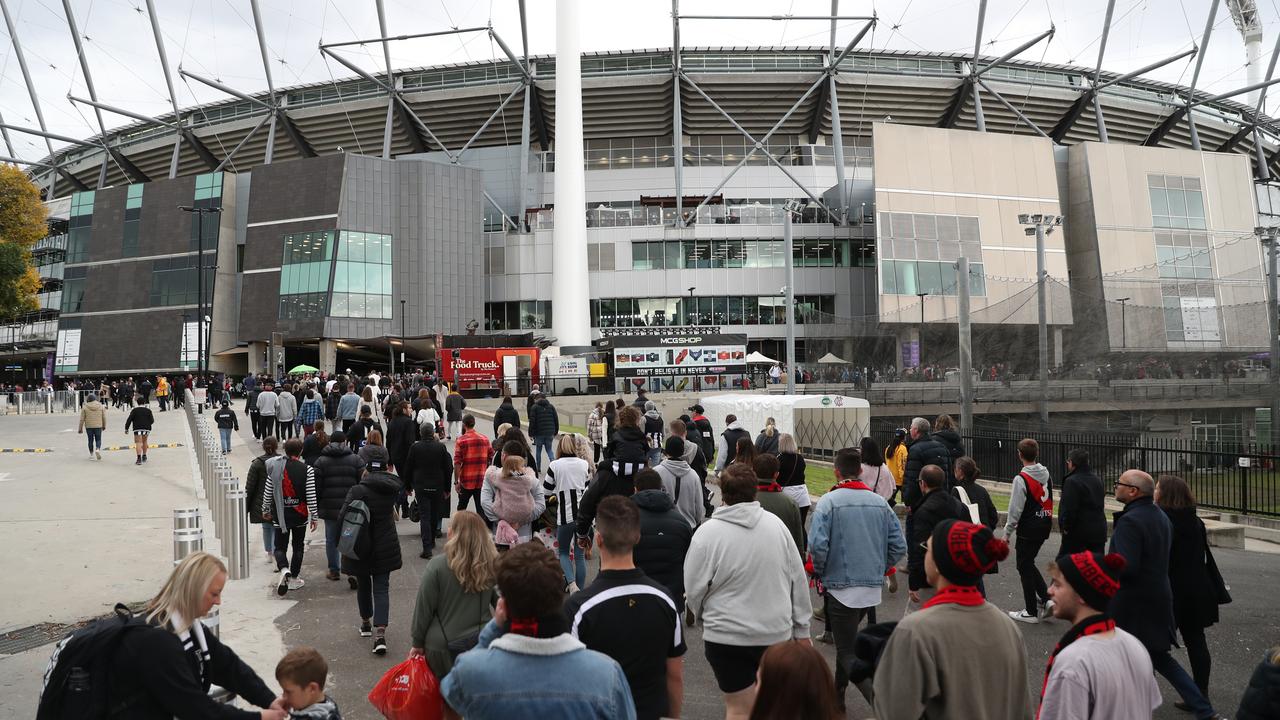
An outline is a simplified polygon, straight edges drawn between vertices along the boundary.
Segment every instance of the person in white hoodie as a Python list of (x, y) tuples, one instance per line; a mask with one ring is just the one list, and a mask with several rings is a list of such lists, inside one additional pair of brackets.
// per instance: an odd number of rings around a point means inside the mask
[(1052, 530), (1053, 500), (1052, 481), (1048, 470), (1038, 462), (1038, 444), (1034, 439), (1026, 438), (1017, 443), (1017, 454), (1024, 468), (1012, 480), (1012, 489), (1004, 534), (1006, 542), (1015, 533), (1016, 566), (1020, 577), (1025, 609), (1009, 612), (1013, 620), (1034, 625), (1052, 614), (1052, 605), (1044, 578), (1036, 566), (1036, 556)]
[(696, 529), (702, 522), (705, 516), (701, 481), (696, 473), (684, 459), (687, 443), (681, 438), (673, 435), (667, 438), (663, 450), (666, 458), (654, 468), (662, 478), (663, 490), (672, 498), (676, 510), (692, 529)]
[(759, 659), (770, 645), (793, 639), (810, 643), (809, 626), (812, 610), (806, 574), (794, 541), (783, 522), (756, 502), (757, 481), (750, 467), (734, 465), (720, 476), (724, 505), (716, 509), (711, 518), (696, 531), (685, 559), (684, 572), (687, 608), (702, 622), (705, 653), (725, 697), (726, 718), (747, 718), (754, 703)]

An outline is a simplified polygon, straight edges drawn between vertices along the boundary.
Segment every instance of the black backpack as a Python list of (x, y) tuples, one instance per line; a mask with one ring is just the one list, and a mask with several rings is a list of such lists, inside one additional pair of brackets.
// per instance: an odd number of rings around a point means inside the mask
[(139, 698), (117, 698), (111, 696), (112, 674), (116, 652), (125, 634), (139, 628), (151, 628), (143, 617), (135, 616), (124, 604), (116, 604), (113, 614), (71, 633), (55, 646), (44, 675), (36, 720), (70, 720), (76, 718), (92, 720), (113, 716)]

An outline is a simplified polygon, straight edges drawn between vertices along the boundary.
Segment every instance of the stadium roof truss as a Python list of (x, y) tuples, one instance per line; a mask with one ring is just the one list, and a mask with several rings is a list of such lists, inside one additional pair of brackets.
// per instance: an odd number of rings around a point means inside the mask
[[(811, 145), (828, 136), (835, 157), (842, 157), (845, 139), (864, 137), (877, 120), (1039, 135), (1059, 144), (1095, 141), (1183, 147), (1250, 154), (1259, 181), (1280, 176), (1280, 124), (1261, 113), (1268, 88), (1275, 83), (1279, 38), (1263, 81), (1212, 96), (1197, 89), (1203, 57), (1221, 2), (1212, 0), (1199, 45), (1124, 75), (1102, 71), (1116, 1), (1108, 0), (1096, 64), (1091, 68), (1021, 60), (1019, 54), (1054, 37), (1052, 27), (996, 59), (981, 56), (987, 1), (980, 2), (973, 54), (855, 49), (876, 26), (877, 18), (842, 16), (835, 0), (828, 15), (680, 15), (679, 0), (672, 0), (672, 47), (583, 54), (585, 135), (591, 139), (671, 136), (675, 158), (687, 158), (686, 136), (741, 135), (749, 149), (699, 204), (707, 204), (752, 157), (776, 166), (815, 204), (826, 207), (820, 192), (801, 183), (777, 154), (776, 136), (805, 137)], [(471, 148), (520, 144), (520, 210), (498, 208), (508, 226), (523, 231), (531, 145), (550, 151), (555, 121), (554, 56), (530, 57), (524, 0), (518, 0), (521, 38), (519, 55), (489, 26), (390, 36), (382, 0), (376, 0), (381, 37), (321, 44), (322, 57), (349, 69), (355, 77), (277, 89), (272, 76), (258, 0), (249, 0), (267, 88), (251, 94), (180, 68), (176, 75), (225, 93), (230, 99), (180, 110), (153, 0), (145, 4), (174, 114), (152, 118), (100, 100), (68, 0), (61, 0), (89, 97), (67, 96), (70, 102), (93, 108), (99, 133), (85, 140), (49, 133), (6, 0), (0, 3), (39, 127), (0, 123), (7, 153), (0, 161), (25, 164), (54, 198), (59, 184), (76, 190), (226, 169), (241, 170), (275, 161), (333, 153), (345, 146), (387, 158), (408, 153), (441, 152), (455, 164)], [(830, 23), (830, 41), (822, 47), (725, 48), (683, 47), (680, 41), (681, 21), (811, 21)], [(390, 42), (484, 32), (501, 51), (499, 59), (425, 68), (391, 68)], [(1157, 68), (1195, 56), (1190, 86), (1183, 87), (1141, 77)], [(381, 44), (386, 71), (366, 71), (342, 54), (343, 48)], [(49, 155), (35, 162), (17, 158), (10, 132), (44, 138)], [(683, 225), (697, 210), (684, 208), (683, 162), (673, 163), (677, 223)], [(836, 45), (837, 22), (860, 23), (853, 39)], [(830, 211), (842, 224), (849, 208), (842, 192)], [(109, 131), (103, 111), (136, 121)], [(523, 103), (516, 121), (506, 110), (519, 97)], [(1246, 106), (1232, 99), (1256, 91), (1256, 101)], [(836, 162), (838, 186), (844, 188), (844, 163)], [(68, 143), (55, 151), (52, 141)]]

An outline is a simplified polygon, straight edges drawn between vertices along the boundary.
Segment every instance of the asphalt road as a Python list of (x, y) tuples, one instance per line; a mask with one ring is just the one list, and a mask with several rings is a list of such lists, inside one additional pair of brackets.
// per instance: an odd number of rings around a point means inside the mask
[[(331, 662), (330, 692), (350, 720), (379, 717), (366, 700), (368, 692), (387, 669), (405, 657), (409, 648), (409, 618), (425, 561), (418, 558), (420, 547), (416, 526), (406, 520), (399, 523), (404, 567), (391, 575), (391, 620), (388, 633), (389, 654), (381, 658), (371, 654), (371, 640), (358, 637), (359, 618), (354, 594), (345, 581), (331, 582), (324, 578), (323, 534), (316, 534), (306, 556), (303, 575), (308, 586), (288, 595), (298, 603), (277, 619), (287, 646), (313, 645)], [(1268, 647), (1280, 644), (1280, 614), (1275, 612), (1274, 591), (1280, 555), (1218, 549), (1214, 552), (1236, 602), (1222, 608), (1222, 621), (1206, 633), (1215, 662), (1211, 683), (1211, 699), (1218, 711), (1232, 717), (1250, 675)], [(703, 653), (700, 627), (687, 631), (684, 717), (696, 719), (723, 718), (723, 703)], [(1049, 621), (1036, 626), (1020, 625), (1028, 650), (1027, 682), (1033, 698), (1038, 695), (1046, 659), (1056, 641), (1068, 628), (1064, 621)], [(1017, 608), (1021, 594), (1012, 562), (1007, 562), (998, 575), (988, 577), (989, 600), (1005, 610)], [(879, 610), (880, 621), (901, 618), (907, 598), (904, 590), (886, 596)], [(1177, 695), (1162, 678), (1158, 678), (1165, 700), (1155, 718), (1190, 717), (1172, 707)], [(856, 691), (851, 689), (847, 698), (848, 718), (868, 718), (874, 715)], [(1047, 563), (1059, 541), (1055, 534), (1042, 551), (1042, 564)], [(834, 646), (818, 643), (829, 662), (834, 662)], [(1185, 653), (1178, 650), (1174, 654), (1188, 668)], [(821, 632), (821, 624), (814, 620), (814, 636)]]

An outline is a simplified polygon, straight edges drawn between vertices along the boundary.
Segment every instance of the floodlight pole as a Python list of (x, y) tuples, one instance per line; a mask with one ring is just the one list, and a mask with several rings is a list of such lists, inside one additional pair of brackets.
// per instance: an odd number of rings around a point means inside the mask
[[(250, 0), (252, 14), (265, 76), (272, 105), (278, 106), (271, 73), (258, 0)], [(264, 164), (268, 165), (272, 163), (273, 157), (278, 109), (273, 109), (270, 116), (269, 125), (264, 157)]]
[(784, 205), (784, 254), (786, 281), (785, 301), (786, 327), (787, 395), (795, 395), (795, 376), (796, 370), (795, 355), (794, 278), (793, 243), (792, 214), (794, 201), (787, 201)]
[(962, 255), (956, 264), (957, 290), (959, 301), (958, 333), (961, 409), (961, 432), (972, 432), (974, 391), (972, 376), (971, 313), (968, 258)]
[(683, 210), (683, 159), (682, 98), (681, 85), (682, 67), (681, 58), (679, 0), (672, 0), (673, 46), (672, 44), (673, 132), (674, 178), (675, 202), (675, 227), (682, 228), (686, 226)]
[(838, 15), (839, 0), (832, 0), (829, 49), (831, 66), (827, 73), (829, 86), (828, 95), (831, 117), (833, 153), (833, 158), (836, 174), (838, 198), (838, 214), (835, 225), (847, 226), (847, 201), (845, 168), (841, 120), (838, 99), (836, 39), (837, 23), (834, 18)]
[(174, 114), (174, 125), (177, 130), (175, 137), (168, 178), (172, 179), (177, 176), (178, 166), (183, 135), (182, 128), (182, 120), (177, 101), (171, 73), (153, 0), (146, 0), (147, 9), (155, 40), (161, 65), (166, 82)]
[[(1191, 144), (1193, 149), (1197, 151), (1202, 150), (1193, 114), (1194, 96), (1200, 72), (1204, 57), (1204, 53), (1199, 53), (1197, 57), (1192, 79), (1187, 94), (1187, 102), (1185, 107)], [(1210, 9), (1207, 18), (1200, 47), (1207, 49), (1220, 0), (1212, 0)]]
[(1036, 214), (1032, 215), (1020, 214), (1018, 220), (1020, 224), (1028, 227), (1027, 234), (1034, 232), (1036, 239), (1038, 319), (1039, 413), (1042, 429), (1048, 429), (1048, 342), (1046, 285), (1047, 281), (1045, 235), (1062, 222), (1060, 216)]
[[(43, 115), (42, 110), (25, 58), (8, 6), (7, 0), (0, 0), (0, 10), (3, 14), (8, 31), (21, 72), (23, 76), (39, 127), (42, 131), (47, 132), (47, 127)], [(50, 179), (49, 197), (55, 196), (56, 176), (51, 174)], [(54, 150), (49, 138), (45, 137), (46, 146), (52, 163), (54, 159)], [(14, 154), (12, 148), (10, 146), (10, 154)]]
[(1121, 304), (1122, 336), (1122, 349), (1127, 348), (1127, 335), (1126, 312), (1127, 302), (1133, 299), (1130, 297), (1125, 297), (1115, 300)]
[(980, 51), (987, 7), (987, 0), (980, 0), (980, 4), (977, 21), (974, 52), (970, 67), (970, 71), (974, 108), (976, 131), (981, 132), (986, 132), (985, 119), (980, 94), (980, 88), (976, 81), (978, 77), (978, 59)]
[(1280, 227), (1268, 227), (1255, 230), (1268, 254), (1266, 280), (1266, 291), (1269, 343), (1269, 385), (1271, 424), (1271, 455), (1280, 451), (1280, 303), (1277, 291), (1277, 277)]
[[(65, 18), (70, 32), (87, 89), (91, 99), (97, 100), (96, 90), (84, 50), (79, 32), (69, 0), (62, 0)], [(105, 152), (100, 170), (97, 188), (106, 187), (108, 162), (111, 156), (109, 152)], [(106, 137), (106, 132), (104, 120), (100, 109), (95, 108), (95, 112), (105, 149)]]
[(1107, 8), (1105, 14), (1104, 25), (1100, 39), (1098, 58), (1095, 68), (1091, 90), (1089, 91), (1092, 97), (1099, 141), (1103, 143), (1109, 143), (1103, 109), (1097, 90), (1101, 69), (1112, 23), (1115, 0), (1108, 0)]

